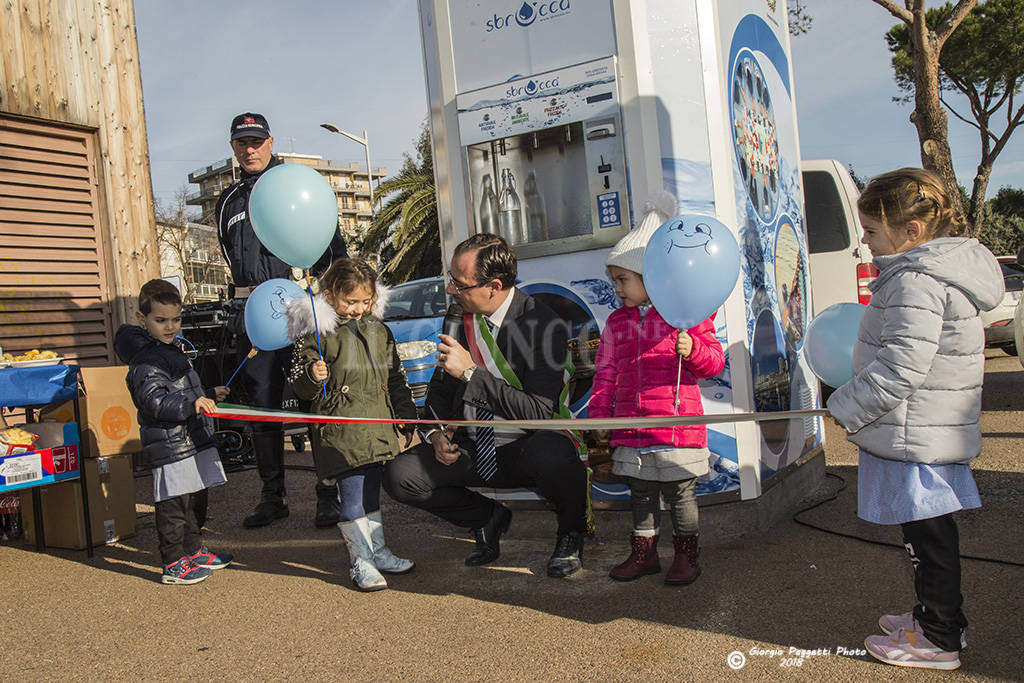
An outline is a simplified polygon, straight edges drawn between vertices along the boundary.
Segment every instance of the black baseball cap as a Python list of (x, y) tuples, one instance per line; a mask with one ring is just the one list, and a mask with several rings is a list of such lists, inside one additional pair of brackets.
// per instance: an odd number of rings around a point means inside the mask
[(270, 130), (266, 118), (262, 115), (257, 113), (247, 112), (238, 115), (232, 120), (230, 131), (230, 140), (234, 140), (246, 137), (251, 137), (265, 139), (270, 137)]

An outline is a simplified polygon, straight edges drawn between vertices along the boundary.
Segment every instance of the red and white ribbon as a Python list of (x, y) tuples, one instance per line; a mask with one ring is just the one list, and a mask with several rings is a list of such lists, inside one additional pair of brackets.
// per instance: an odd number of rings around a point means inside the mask
[[(768, 412), (647, 417), (593, 418), (506, 420), (501, 425), (527, 430), (602, 430), (720, 424), (813, 418), (828, 415), (828, 411), (823, 409)], [(223, 405), (205, 414), (215, 418), (245, 421), (291, 423), (348, 423), (476, 426), (493, 426), (494, 422), (473, 420), (458, 420), (370, 418), (328, 416), (306, 413), (249, 408), (230, 405)]]

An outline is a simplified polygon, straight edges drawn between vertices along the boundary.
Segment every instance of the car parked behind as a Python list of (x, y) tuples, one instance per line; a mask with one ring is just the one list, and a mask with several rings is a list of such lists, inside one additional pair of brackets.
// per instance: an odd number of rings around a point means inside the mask
[(856, 206), (859, 190), (847, 169), (838, 160), (802, 160), (801, 164), (804, 195), (812, 308), (813, 316), (833, 304), (856, 301), (866, 305), (870, 299), (870, 291), (867, 286), (879, 273), (872, 263), (870, 252), (860, 244), (862, 231)]
[(1000, 348), (1010, 355), (1018, 355), (1018, 348), (1014, 333), (1014, 324), (1015, 309), (1020, 300), (1024, 281), (1024, 268), (1014, 256), (999, 256), (998, 260), (1004, 276), (1005, 294), (999, 305), (994, 310), (979, 313), (985, 328), (985, 343), (987, 348)]
[(391, 331), (396, 341), (398, 355), (402, 362), (416, 406), (422, 408), (427, 391), (428, 384), (436, 363), (436, 350), (447, 304), (442, 276), (412, 281), (389, 288), (381, 318)]

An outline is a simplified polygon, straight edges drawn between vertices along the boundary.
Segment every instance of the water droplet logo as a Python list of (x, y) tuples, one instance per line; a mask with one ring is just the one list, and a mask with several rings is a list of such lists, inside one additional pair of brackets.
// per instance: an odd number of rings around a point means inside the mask
[(537, 90), (537, 85), (535, 81), (531, 80), (525, 85), (524, 89), (525, 93), (530, 95), (534, 94)]
[(533, 6), (528, 2), (525, 1), (515, 16), (516, 21), (520, 26), (525, 27), (529, 26), (535, 21), (537, 14)]
[(542, 0), (538, 1), (524, 0), (518, 10), (503, 14), (493, 13), (491, 17), (482, 22), (483, 30), (487, 33), (513, 27), (517, 25), (522, 28), (528, 28), (539, 20), (541, 22), (571, 14), (571, 0)]

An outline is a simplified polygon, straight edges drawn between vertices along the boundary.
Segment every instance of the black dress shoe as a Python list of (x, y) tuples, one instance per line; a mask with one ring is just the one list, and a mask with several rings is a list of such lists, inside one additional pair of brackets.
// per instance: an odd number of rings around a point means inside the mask
[(325, 528), (337, 525), (340, 521), (340, 505), (335, 494), (335, 498), (318, 497), (315, 512), (315, 526), (318, 528)]
[(289, 516), (289, 509), (285, 503), (278, 501), (262, 501), (255, 509), (253, 513), (244, 519), (243, 526), (247, 528), (254, 528), (266, 526), (277, 519), (285, 518)]
[(512, 516), (511, 511), (500, 503), (496, 503), (490, 519), (483, 527), (473, 530), (476, 541), (476, 548), (465, 560), (466, 566), (479, 566), (495, 561), (500, 555), (500, 536), (508, 530)]
[(326, 511), (317, 510), (315, 517), (315, 528), (327, 528), (335, 526), (340, 522), (340, 513), (332, 510)]
[(583, 545), (583, 534), (579, 532), (569, 532), (558, 537), (554, 552), (548, 562), (547, 571), (549, 577), (561, 578), (566, 577), (581, 569), (582, 565), (581, 560)]

